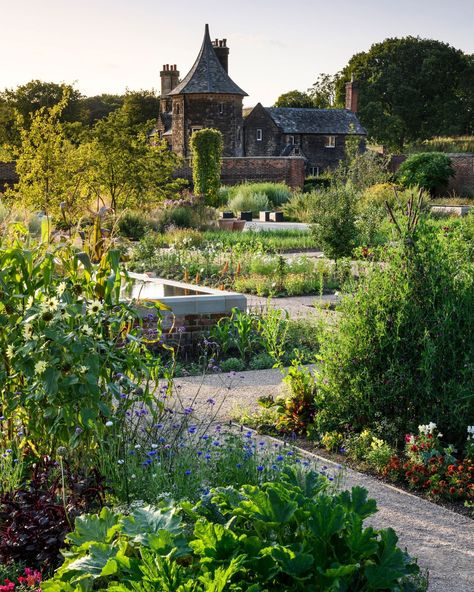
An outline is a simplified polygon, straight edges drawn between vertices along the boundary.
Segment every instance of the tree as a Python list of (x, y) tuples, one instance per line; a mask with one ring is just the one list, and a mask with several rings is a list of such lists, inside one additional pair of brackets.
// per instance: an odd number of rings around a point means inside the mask
[(108, 116), (111, 112), (121, 108), (124, 102), (123, 96), (110, 94), (101, 94), (101, 95), (89, 97), (85, 97), (80, 100), (80, 104), (81, 120), (85, 126), (90, 127), (98, 120)]
[(26, 125), (29, 120), (29, 116), (44, 107), (49, 108), (63, 102), (66, 95), (67, 97), (67, 102), (61, 110), (60, 117), (60, 121), (78, 121), (80, 118), (80, 103), (81, 95), (79, 91), (75, 89), (70, 85), (51, 82), (45, 82), (38, 80), (33, 80), (24, 85), (18, 86), (15, 90), (11, 89), (7, 89), (2, 93), (3, 99), (17, 111), (22, 117)]
[(117, 210), (129, 207), (146, 207), (168, 196), (173, 192), (182, 187), (183, 182), (173, 178), (173, 173), (179, 163), (179, 158), (168, 149), (164, 141), (151, 146), (147, 134), (149, 124), (130, 125), (126, 114), (122, 108), (111, 113), (107, 117), (96, 122), (92, 130), (89, 142), (83, 144), (80, 148), (83, 165), (86, 172), (86, 181), (91, 193), (98, 199), (107, 203), (112, 209)]
[(274, 106), (277, 107), (304, 108), (313, 108), (314, 106), (313, 99), (306, 93), (297, 90), (293, 90), (283, 94), (279, 96)]
[(220, 130), (204, 128), (193, 133), (191, 138), (192, 161), (194, 189), (195, 193), (202, 195), (206, 198), (206, 202), (210, 205), (214, 205), (217, 201), (220, 183), (221, 163), (223, 144), (222, 135)]
[(68, 91), (65, 90), (63, 98), (51, 107), (41, 107), (29, 116), (28, 126), (21, 114), (17, 114), (20, 139), (20, 147), (15, 151), (16, 161), (16, 170), (20, 180), (11, 191), (7, 191), (7, 198), (18, 200), (34, 209), (38, 209), (57, 219), (63, 216), (63, 212), (67, 212), (70, 221), (74, 221), (83, 213), (88, 201), (87, 195), (83, 193), (83, 173), (79, 162), (77, 149), (67, 138), (60, 118), (69, 101)]
[(340, 97), (336, 104), (336, 86), (340, 75), (339, 73), (332, 75), (324, 73), (319, 75), (316, 81), (308, 91), (308, 94), (312, 101), (314, 107), (319, 108), (324, 108), (324, 109), (344, 107), (344, 101), (341, 101)]
[(474, 127), (474, 59), (447, 44), (434, 40), (411, 37), (387, 39), (370, 47), (369, 51), (355, 54), (343, 70), (337, 82), (336, 100), (341, 102), (345, 94), (345, 84), (353, 75), (359, 86), (359, 103), (358, 114), (362, 123), (367, 129), (372, 139), (393, 149), (402, 150), (407, 143), (424, 139), (437, 135), (456, 135), (471, 132)]
[(136, 125), (157, 119), (159, 113), (160, 101), (160, 97), (153, 91), (139, 90), (141, 91), (127, 91), (124, 97), (123, 111), (127, 118), (130, 125)]
[(455, 172), (452, 166), (451, 160), (446, 154), (437, 152), (411, 154), (401, 165), (397, 173), (397, 179), (406, 187), (418, 186), (432, 193), (438, 188), (448, 185), (450, 177), (454, 176)]

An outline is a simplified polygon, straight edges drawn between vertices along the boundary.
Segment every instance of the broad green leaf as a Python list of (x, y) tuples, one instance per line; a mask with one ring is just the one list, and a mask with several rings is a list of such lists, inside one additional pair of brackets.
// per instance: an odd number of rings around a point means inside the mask
[(82, 515), (76, 518), (75, 523), (75, 530), (68, 535), (68, 541), (73, 545), (77, 547), (94, 542), (103, 543), (110, 543), (119, 529), (119, 522), (120, 515), (112, 513), (106, 506), (101, 511), (99, 515)]
[(222, 525), (201, 520), (196, 523), (194, 530), (194, 535), (196, 539), (190, 542), (189, 546), (193, 549), (195, 553), (204, 558), (200, 561), (220, 561), (229, 559), (236, 551), (240, 546), (239, 537), (233, 532)]
[(160, 530), (164, 530), (176, 535), (181, 534), (181, 519), (177, 514), (176, 509), (157, 509), (150, 506), (145, 506), (134, 510), (132, 515), (123, 517), (121, 522), (122, 524), (122, 532), (129, 537), (135, 542), (148, 546), (148, 536), (151, 534), (158, 534)]
[(339, 494), (339, 500), (350, 510), (357, 513), (363, 520), (377, 511), (376, 502), (374, 499), (368, 499), (368, 493), (366, 489), (360, 486), (356, 486), (352, 488), (351, 492), (344, 491)]
[(343, 507), (338, 503), (336, 499), (326, 495), (321, 495), (315, 499), (314, 503), (309, 506), (309, 518), (307, 524), (309, 529), (316, 538), (325, 545), (329, 544), (331, 537), (342, 530), (345, 524), (345, 512)]
[(281, 571), (296, 579), (305, 579), (305, 573), (307, 578), (311, 576), (308, 573), (314, 562), (313, 558), (310, 554), (279, 545), (271, 547), (268, 547), (262, 550), (262, 555), (269, 555), (273, 558), (280, 568)]
[(371, 561), (366, 567), (364, 572), (368, 585), (368, 590), (379, 590), (392, 589), (399, 579), (408, 573), (406, 569), (406, 555), (396, 546), (398, 539), (393, 529), (390, 528), (380, 531), (379, 556), (377, 563)]
[(110, 564), (115, 563), (114, 559), (117, 554), (119, 549), (108, 544), (102, 543), (92, 543), (89, 547), (88, 554), (68, 564), (68, 572), (74, 574), (87, 576), (95, 579), (104, 575), (104, 573), (110, 570)]

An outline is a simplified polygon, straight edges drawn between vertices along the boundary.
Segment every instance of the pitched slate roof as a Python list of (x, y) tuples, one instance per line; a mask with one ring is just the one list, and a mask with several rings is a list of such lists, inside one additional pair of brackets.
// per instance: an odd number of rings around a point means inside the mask
[(265, 109), (277, 126), (281, 129), (283, 133), (308, 134), (349, 134), (366, 135), (367, 133), (360, 123), (355, 113), (345, 109), (323, 109), (301, 108), (281, 108), (271, 107)]
[(169, 96), (183, 94), (195, 94), (199, 93), (212, 94), (235, 94), (245, 96), (248, 94), (235, 84), (228, 75), (222, 66), (215, 52), (210, 38), (208, 25), (206, 23), (204, 38), (199, 54), (193, 66), (181, 83), (168, 93)]
[(18, 176), (16, 172), (16, 167), (15, 162), (0, 162), (0, 179), (3, 181), (18, 181)]

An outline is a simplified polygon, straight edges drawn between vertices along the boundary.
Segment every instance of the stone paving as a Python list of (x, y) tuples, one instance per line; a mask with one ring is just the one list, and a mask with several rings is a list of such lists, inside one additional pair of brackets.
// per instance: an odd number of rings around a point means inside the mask
[[(407, 548), (409, 553), (418, 558), (421, 569), (430, 571), (430, 592), (474, 592), (474, 521), (363, 474), (347, 469), (344, 485), (348, 487), (359, 485), (366, 487), (372, 497), (377, 500), (379, 511), (370, 521), (376, 528), (393, 527), (400, 538), (400, 545)], [(197, 412), (209, 405), (209, 399), (214, 400), (219, 419), (224, 422), (230, 420), (236, 408), (257, 409), (257, 397), (264, 395), (278, 395), (282, 387), (280, 370), (270, 370), (242, 372), (232, 376), (212, 375), (204, 378), (200, 377), (182, 378), (176, 381), (184, 405), (192, 403)], [(328, 459), (321, 459), (321, 463), (328, 464)]]

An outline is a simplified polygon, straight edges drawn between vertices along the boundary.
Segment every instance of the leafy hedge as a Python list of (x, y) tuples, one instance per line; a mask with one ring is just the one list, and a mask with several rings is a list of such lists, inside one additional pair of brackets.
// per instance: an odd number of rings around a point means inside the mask
[(363, 521), (377, 510), (375, 501), (367, 499), (367, 491), (360, 487), (334, 495), (326, 493), (328, 479), (314, 472), (299, 472), (287, 469), (283, 483), (266, 483), (261, 486), (244, 486), (239, 490), (229, 487), (214, 490), (195, 507), (188, 503), (164, 503), (159, 507), (139, 507), (126, 516), (104, 508), (99, 515), (86, 515), (76, 520), (76, 528), (68, 537), (70, 547), (65, 553), (65, 562), (52, 579), (41, 584), (43, 592), (73, 592), (97, 589), (118, 592), (134, 591), (216, 592), (226, 590), (238, 592), (349, 590), (353, 592), (379, 590), (403, 591), (416, 590), (411, 578), (420, 571), (415, 562), (397, 547), (397, 536), (392, 529), (378, 531), (370, 527), (364, 528)]

